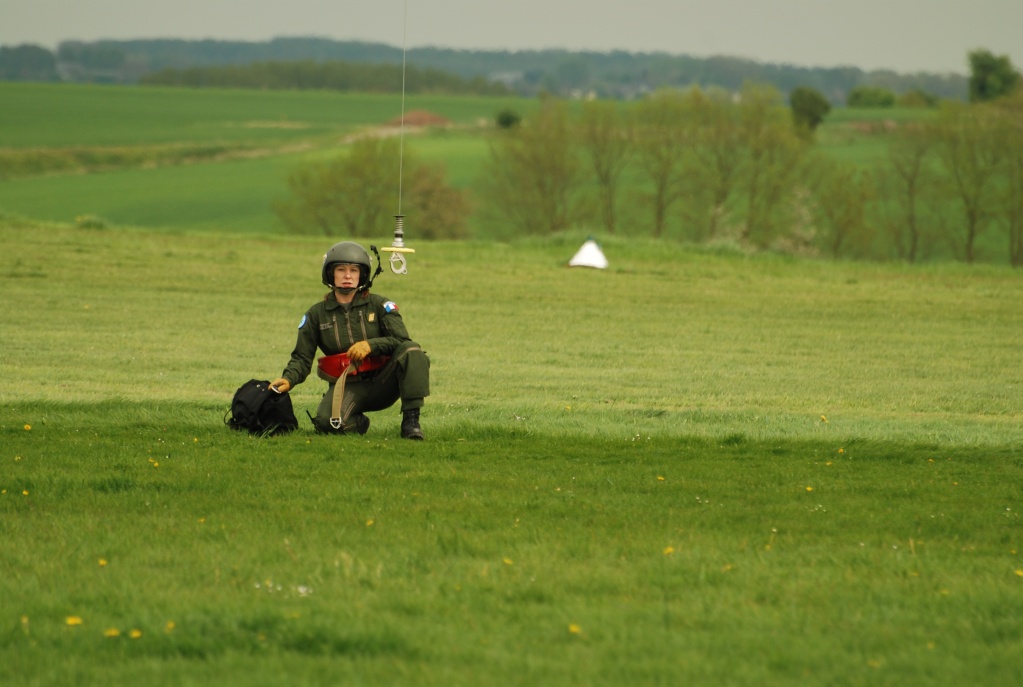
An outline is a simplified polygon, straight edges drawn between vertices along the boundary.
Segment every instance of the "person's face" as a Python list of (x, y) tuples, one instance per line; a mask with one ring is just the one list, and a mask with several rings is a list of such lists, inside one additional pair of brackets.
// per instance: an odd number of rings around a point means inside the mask
[(360, 279), (360, 269), (358, 265), (350, 264), (337, 264), (334, 269), (334, 286), (343, 289), (354, 289), (358, 287)]

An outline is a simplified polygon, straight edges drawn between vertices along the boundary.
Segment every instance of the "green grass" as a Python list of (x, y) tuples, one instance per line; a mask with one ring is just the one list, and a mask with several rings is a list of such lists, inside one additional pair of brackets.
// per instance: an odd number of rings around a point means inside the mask
[[(333, 143), (324, 143), (302, 151), (141, 169), (117, 169), (91, 174), (62, 174), (0, 181), (0, 208), (19, 215), (47, 221), (72, 222), (78, 217), (88, 215), (100, 217), (112, 223), (175, 230), (251, 233), (281, 233), (285, 229), (272, 210), (272, 201), (287, 198), (286, 179), (291, 171), (306, 161), (342, 154), (345, 148)], [(444, 164), (451, 183), (461, 186), (469, 185), (478, 175), (487, 146), (478, 135), (453, 132), (430, 138), (406, 138), (406, 148), (423, 159)]]
[[(313, 92), (272, 92), (29, 84), (0, 82), (0, 97), (6, 105), (0, 112), (0, 211), (46, 221), (72, 222), (79, 216), (95, 216), (113, 223), (157, 228), (272, 233), (284, 230), (272, 211), (271, 200), (286, 196), (286, 175), (304, 160), (339, 154), (345, 150), (344, 139), (354, 133), (392, 121), (402, 113), (399, 96)], [(452, 183), (463, 188), (476, 180), (487, 146), (474, 131), (480, 121), (491, 121), (495, 112), (511, 105), (524, 112), (536, 104), (515, 99), (430, 96), (409, 96), (405, 110), (426, 110), (448, 118), (457, 128), (425, 138), (409, 132), (408, 147), (426, 160), (444, 163)]]
[[(342, 136), (363, 127), (381, 125), (401, 116), (401, 95), (385, 94), (358, 94), (312, 91), (274, 91), (166, 88), (0, 82), (0, 148), (45, 148), (71, 146), (157, 145), (170, 143), (251, 142), (273, 144), (332, 136)], [(407, 96), (405, 110), (425, 109), (443, 116), (460, 125), (474, 125), (481, 117), (491, 121), (498, 110), (510, 106), (525, 109), (530, 103), (519, 99), (433, 96)]]
[(317, 274), (324, 239), (83, 229), (0, 221), (0, 316), (4, 334), (0, 421), (0, 679), (6, 684), (499, 684), (1012, 684), (1018, 677), (1022, 611), (1023, 377), (1018, 364), (1021, 280), (1007, 268), (953, 266), (914, 268), (715, 254), (642, 241), (606, 240), (607, 272), (564, 268), (583, 237), (570, 235), (508, 244), (417, 243), (407, 276), (382, 275), (375, 290), (397, 300), (411, 332), (431, 355), (433, 392), (424, 411), (425, 443), (401, 442), (396, 412), (377, 413), (365, 438), (313, 435), (302, 411), (314, 408), (323, 385), (312, 378), (292, 393), (302, 430), (266, 441), (228, 431), (221, 422), (233, 390), (250, 377), (268, 378), (284, 367), (302, 311), (322, 294)]

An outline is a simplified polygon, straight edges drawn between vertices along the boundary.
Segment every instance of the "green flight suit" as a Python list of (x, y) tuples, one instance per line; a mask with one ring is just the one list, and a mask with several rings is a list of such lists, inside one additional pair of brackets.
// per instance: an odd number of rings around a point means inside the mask
[[(421, 408), (429, 391), (429, 357), (409, 336), (396, 304), (382, 296), (363, 291), (357, 294), (352, 303), (346, 306), (338, 303), (332, 292), (308, 309), (299, 325), (297, 341), (289, 362), (281, 376), (294, 386), (303, 382), (310, 373), (318, 349), (328, 356), (346, 352), (357, 341), (367, 341), (370, 346), (370, 357), (389, 356), (390, 360), (382, 368), (346, 377), (341, 405), (341, 421), (351, 429), (349, 419), (362, 413), (388, 408), (400, 399), (402, 411)], [(330, 384), (320, 403), (313, 421), (318, 430), (326, 432), (344, 431), (343, 427), (334, 429), (330, 422), (335, 385), (335, 381), (318, 370), (318, 375)]]

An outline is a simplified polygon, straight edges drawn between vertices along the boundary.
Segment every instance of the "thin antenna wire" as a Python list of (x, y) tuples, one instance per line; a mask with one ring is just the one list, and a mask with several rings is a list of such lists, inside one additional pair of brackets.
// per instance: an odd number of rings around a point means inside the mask
[(400, 125), (399, 148), (399, 167), (398, 190), (398, 206), (397, 215), (401, 217), (402, 211), (402, 193), (403, 159), (404, 127), (405, 109), (405, 91), (407, 39), (407, 0), (405, 0), (404, 5), (402, 51), (403, 49), (402, 72), (401, 120)]

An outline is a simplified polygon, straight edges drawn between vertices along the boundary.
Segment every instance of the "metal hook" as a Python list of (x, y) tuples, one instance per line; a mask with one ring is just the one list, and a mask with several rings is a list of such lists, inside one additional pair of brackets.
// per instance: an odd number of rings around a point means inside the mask
[(389, 264), (391, 271), (397, 275), (402, 275), (407, 274), (407, 260), (404, 253), (415, 253), (414, 249), (405, 247), (403, 227), (404, 215), (395, 215), (395, 224), (394, 239), (390, 247), (382, 248), (383, 252), (390, 252)]
[(407, 262), (403, 252), (391, 252), (389, 260), (390, 269), (394, 274), (399, 275), (407, 274)]

